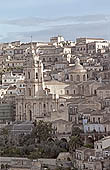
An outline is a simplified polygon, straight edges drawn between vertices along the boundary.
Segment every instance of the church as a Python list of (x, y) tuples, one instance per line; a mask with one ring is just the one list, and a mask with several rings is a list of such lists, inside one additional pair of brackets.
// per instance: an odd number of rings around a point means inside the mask
[(43, 75), (43, 65), (38, 56), (37, 56), (32, 48), (30, 48), (27, 53), (26, 60), (24, 66), (24, 74), (25, 78), (24, 82), (25, 84), (25, 88), (24, 93), (21, 94), (16, 97), (16, 121), (27, 121), (42, 120), (46, 121), (46, 120), (50, 121), (51, 119), (51, 115), (54, 110), (54, 112), (57, 110), (58, 106), (57, 107), (58, 103), (56, 100), (56, 97), (49, 93), (49, 90), (45, 88), (44, 84)]

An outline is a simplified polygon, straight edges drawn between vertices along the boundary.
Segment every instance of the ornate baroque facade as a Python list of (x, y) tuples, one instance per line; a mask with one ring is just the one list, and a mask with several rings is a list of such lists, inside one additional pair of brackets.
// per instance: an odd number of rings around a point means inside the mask
[(55, 107), (54, 100), (52, 100), (52, 95), (47, 92), (49, 91), (44, 90), (43, 71), (43, 65), (41, 61), (39, 60), (38, 55), (37, 57), (31, 48), (28, 52), (26, 60), (24, 67), (25, 83), (25, 89), (24, 94), (17, 96), (16, 101), (16, 120), (19, 121), (23, 121), (27, 120), (30, 121), (42, 119), (47, 119), (48, 117), (48, 121), (50, 119), (52, 111), (56, 109)]

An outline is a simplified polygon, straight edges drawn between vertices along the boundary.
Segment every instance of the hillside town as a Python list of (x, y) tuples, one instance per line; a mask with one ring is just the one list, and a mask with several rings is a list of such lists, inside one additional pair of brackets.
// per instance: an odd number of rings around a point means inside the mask
[(48, 42), (39, 42), (31, 41), (25, 43), (18, 41), (7, 43), (0, 43), (0, 168), (6, 170), (6, 169), (13, 170), (84, 170), (110, 170), (110, 41), (102, 38), (90, 38), (84, 37), (78, 38), (74, 41), (65, 40), (63, 36), (59, 35), (51, 38)]

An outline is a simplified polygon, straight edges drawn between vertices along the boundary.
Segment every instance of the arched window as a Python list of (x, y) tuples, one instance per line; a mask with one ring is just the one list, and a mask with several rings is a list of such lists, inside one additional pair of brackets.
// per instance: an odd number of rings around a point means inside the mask
[(42, 111), (42, 105), (43, 104), (39, 103), (39, 113), (43, 112)]
[(69, 90), (66, 90), (66, 94), (68, 95), (69, 94)]
[(38, 73), (36, 71), (36, 79), (38, 79)]
[(29, 87), (29, 90), (28, 88), (29, 96), (31, 96), (31, 89)]
[(58, 60), (58, 58), (55, 58), (55, 62), (59, 61)]
[(32, 111), (30, 109), (29, 114), (29, 118), (31, 122), (32, 120)]
[(97, 93), (96, 89), (95, 91), (94, 89), (94, 95), (98, 94)]
[(98, 121), (99, 124), (101, 121), (99, 116)]
[(70, 75), (66, 74), (66, 79), (69, 80), (69, 76)]
[(43, 107), (46, 108), (46, 104), (44, 103)]
[(84, 74), (83, 77), (83, 81), (86, 81), (86, 78)]
[(45, 62), (45, 58), (43, 58), (43, 62)]
[(95, 121), (95, 117), (93, 117), (93, 124)]
[(19, 106), (19, 111), (21, 114), (21, 106)]
[(50, 63), (52, 61), (50, 57), (49, 59)]
[(30, 72), (28, 72), (28, 79), (30, 79)]
[(20, 115), (20, 122), (21, 120), (21, 113)]
[(64, 104), (60, 104), (60, 107), (64, 107)]

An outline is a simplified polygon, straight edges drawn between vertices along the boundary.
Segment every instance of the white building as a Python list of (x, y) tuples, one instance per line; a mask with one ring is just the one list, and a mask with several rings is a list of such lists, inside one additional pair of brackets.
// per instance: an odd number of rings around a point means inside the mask
[(77, 38), (76, 41), (76, 43), (80, 44), (81, 43), (85, 44), (93, 42), (103, 42), (105, 40), (101, 38)]
[(102, 139), (95, 142), (94, 146), (96, 154), (97, 156), (98, 153), (102, 153), (103, 150), (109, 147), (110, 147), (110, 136), (109, 136), (102, 138)]
[(2, 75), (2, 84), (3, 86), (7, 86), (9, 85), (16, 84), (19, 80), (23, 80), (26, 78), (21, 74), (14, 74), (11, 72), (8, 73), (8, 72)]
[(100, 133), (101, 132), (105, 132), (105, 126), (102, 124), (93, 124), (87, 123), (89, 124), (85, 124), (84, 126), (84, 130), (85, 134), (87, 132), (95, 132), (93, 131), (98, 132)]
[(103, 42), (94, 42), (88, 43), (88, 53), (90, 54), (94, 54), (98, 52), (98, 50), (100, 50), (105, 48), (109, 46), (109, 42), (105, 41), (101, 41)]
[(64, 37), (63, 37), (59, 35), (55, 37), (51, 37), (50, 40), (51, 43), (57, 43), (64, 42)]

